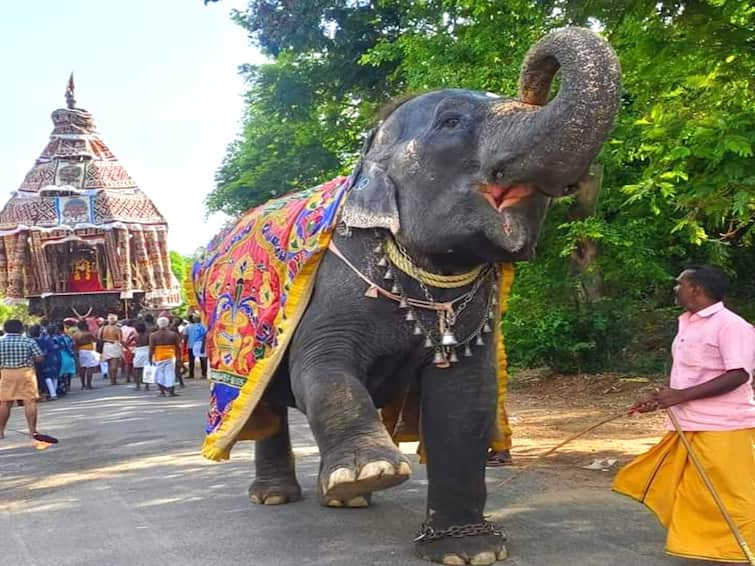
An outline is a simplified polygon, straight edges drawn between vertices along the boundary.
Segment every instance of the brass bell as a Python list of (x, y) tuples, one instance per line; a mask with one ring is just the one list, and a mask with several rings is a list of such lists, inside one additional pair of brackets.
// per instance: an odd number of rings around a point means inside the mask
[(482, 330), (483, 333), (491, 333), (492, 331), (492, 329), (490, 325), (486, 322)]
[(449, 367), (450, 364), (448, 360), (445, 356), (443, 352), (439, 350), (436, 350), (433, 360), (433, 364), (440, 368), (444, 368)]
[(373, 286), (370, 286), (364, 294), (367, 297), (374, 298), (378, 298), (378, 291), (377, 287)]
[(481, 335), (478, 334), (475, 340), (475, 346), (484, 346), (484, 341)]
[(490, 309), (488, 313), (488, 318), (491, 319), (491, 320), (495, 318), (495, 313), (493, 309)]
[(464, 351), (463, 356), (468, 358), (473, 356), (473, 354), (469, 344), (466, 344), (465, 347)]
[(399, 302), (399, 309), (407, 309), (409, 306), (407, 300), (405, 296), (402, 296)]
[(431, 348), (433, 347), (433, 343), (429, 335), (428, 337), (427, 335), (424, 345), (425, 348)]
[(405, 320), (409, 322), (412, 322), (416, 321), (416, 318), (412, 310), (409, 310), (406, 315), (405, 318)]
[(389, 268), (388, 268), (385, 273), (383, 277), (383, 279), (387, 280), (391, 280), (394, 278), (392, 270)]
[(391, 288), (391, 293), (393, 293), (395, 295), (400, 294), (401, 290), (398, 284), (394, 282)]
[(378, 243), (373, 249), (373, 253), (378, 254), (382, 252), (382, 243)]
[(453, 363), (457, 363), (459, 360), (458, 358), (455, 350), (452, 350), (449, 358), (449, 362)]
[(422, 328), (418, 324), (414, 326), (413, 335), (417, 336), (423, 334)]
[(441, 340), (441, 345), (446, 346), (454, 346), (458, 344), (458, 343), (454, 335), (451, 331), (447, 329), (443, 332)]
[(386, 267), (388, 266), (388, 262), (385, 256), (384, 256), (378, 261), (377, 265), (380, 267)]

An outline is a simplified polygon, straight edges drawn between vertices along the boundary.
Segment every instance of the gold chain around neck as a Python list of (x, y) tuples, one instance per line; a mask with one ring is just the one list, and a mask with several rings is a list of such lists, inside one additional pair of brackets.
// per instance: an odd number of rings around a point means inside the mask
[(410, 277), (425, 284), (438, 288), (459, 288), (470, 284), (476, 280), (482, 271), (484, 266), (479, 266), (468, 272), (454, 275), (443, 275), (432, 273), (414, 265), (408, 257), (400, 251), (395, 242), (391, 239), (386, 239), (384, 248), (390, 262), (398, 269)]

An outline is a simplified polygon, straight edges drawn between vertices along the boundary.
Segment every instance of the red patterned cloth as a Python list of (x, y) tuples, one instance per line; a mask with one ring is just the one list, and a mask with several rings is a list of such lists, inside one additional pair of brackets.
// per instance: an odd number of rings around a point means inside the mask
[(210, 365), (211, 395), (203, 454), (212, 460), (228, 459), (233, 444), (238, 440), (262, 438), (274, 431), (278, 424), (258, 403), (283, 354), (309, 300), (318, 264), (329, 242), (348, 183), (345, 178), (338, 178), (315, 188), (271, 201), (249, 212), (234, 225), (217, 236), (207, 248), (204, 261), (195, 265), (192, 276), (200, 308), (208, 329), (206, 344)]
[(68, 282), (68, 291), (73, 292), (94, 292), (103, 290), (94, 262), (84, 259), (75, 262), (72, 266), (72, 272)]

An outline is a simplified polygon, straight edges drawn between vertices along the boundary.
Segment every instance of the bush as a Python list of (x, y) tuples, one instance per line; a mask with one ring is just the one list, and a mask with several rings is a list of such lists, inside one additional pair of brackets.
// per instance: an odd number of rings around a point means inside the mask
[[(591, 303), (582, 298), (580, 278), (569, 275), (567, 262), (551, 253), (545, 253), (535, 262), (518, 265), (507, 314), (502, 321), (509, 363), (513, 367), (531, 368), (545, 365), (554, 371), (563, 373), (617, 371), (648, 373), (666, 372), (670, 348), (680, 309), (668, 305), (672, 301), (671, 276), (664, 274), (665, 281), (660, 281), (655, 273), (642, 273), (639, 269), (621, 270), (615, 260), (602, 271), (605, 296)], [(622, 271), (625, 284), (621, 285)]]
[(604, 299), (592, 304), (577, 304), (567, 305), (533, 300), (520, 296), (512, 296), (509, 312), (504, 320), (504, 327), (509, 363), (515, 366), (530, 367), (546, 365), (555, 371), (563, 373), (596, 372), (608, 369), (616, 371), (616, 362), (623, 354), (632, 336), (627, 322), (629, 318), (627, 305), (616, 299)]

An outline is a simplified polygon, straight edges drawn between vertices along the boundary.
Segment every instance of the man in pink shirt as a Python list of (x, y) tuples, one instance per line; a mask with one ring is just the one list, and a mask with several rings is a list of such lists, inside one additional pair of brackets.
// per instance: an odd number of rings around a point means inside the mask
[[(675, 289), (677, 303), (686, 310), (679, 318), (678, 332), (672, 346), (673, 361), (669, 386), (638, 402), (634, 407), (639, 413), (669, 408), (675, 415), (729, 513), (750, 547), (755, 548), (755, 413), (752, 384), (755, 361), (755, 330), (752, 325), (725, 307), (722, 301), (729, 288), (728, 278), (716, 267), (704, 265), (687, 268), (679, 275)], [(666, 552), (676, 556), (731, 563), (748, 563), (746, 558), (702, 480), (687, 456), (687, 452), (672, 424), (668, 423), (669, 431), (657, 445), (619, 471), (614, 483), (614, 489), (647, 505), (668, 529)]]

